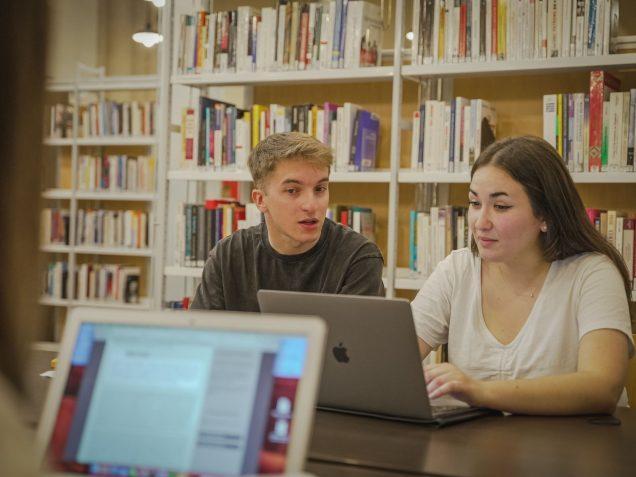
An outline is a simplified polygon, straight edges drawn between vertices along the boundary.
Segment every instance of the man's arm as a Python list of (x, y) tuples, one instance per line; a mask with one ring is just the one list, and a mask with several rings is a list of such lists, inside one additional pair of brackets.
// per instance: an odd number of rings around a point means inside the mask
[(201, 282), (197, 288), (194, 299), (189, 309), (214, 310), (223, 310), (226, 308), (223, 290), (222, 275), (222, 269), (218, 259), (219, 252), (217, 244), (210, 253), (203, 270)]

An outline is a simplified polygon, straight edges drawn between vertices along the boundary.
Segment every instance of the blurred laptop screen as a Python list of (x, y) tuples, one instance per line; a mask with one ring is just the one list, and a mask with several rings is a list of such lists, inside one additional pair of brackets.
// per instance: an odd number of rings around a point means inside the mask
[(190, 328), (93, 323), (83, 323), (78, 334), (48, 450), (48, 463), (52, 470), (89, 475), (166, 476), (176, 473), (187, 475), (234, 475), (283, 472), (296, 391), (306, 360), (307, 338), (299, 335)]

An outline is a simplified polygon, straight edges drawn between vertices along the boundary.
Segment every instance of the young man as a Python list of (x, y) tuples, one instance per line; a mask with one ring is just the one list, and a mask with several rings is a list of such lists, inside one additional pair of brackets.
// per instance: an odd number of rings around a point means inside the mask
[(325, 218), (329, 200), (329, 178), (332, 156), (330, 148), (309, 135), (292, 132), (271, 135), (259, 143), (250, 154), (249, 165), (255, 188), (252, 192), (252, 199), (265, 218), (265, 222), (251, 228), (240, 230), (220, 241), (212, 250), (203, 270), (202, 281), (197, 290), (191, 308), (196, 309), (220, 309), (242, 311), (259, 311), (256, 294), (259, 289), (266, 289), (383, 296), (384, 292), (382, 277), (383, 258), (377, 246), (359, 233)]

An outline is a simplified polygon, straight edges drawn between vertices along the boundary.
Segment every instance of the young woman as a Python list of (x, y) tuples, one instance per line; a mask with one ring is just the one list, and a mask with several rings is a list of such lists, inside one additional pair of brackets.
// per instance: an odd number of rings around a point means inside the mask
[(582, 201), (566, 168), (554, 148), (540, 138), (519, 137), (498, 141), (485, 150), (474, 164), (471, 173), (468, 220), (472, 236), (470, 249), (456, 250), (437, 266), (412, 303), (415, 323), (422, 357), (441, 344), (448, 343), (448, 363), (426, 366), (425, 372), (429, 395), (433, 398), (449, 394), (472, 405), (492, 408), (515, 413), (548, 414), (612, 413), (617, 404), (627, 404), (624, 388), (628, 362), (634, 351), (628, 301), (631, 294), (631, 280), (621, 256), (595, 229), (587, 217)]

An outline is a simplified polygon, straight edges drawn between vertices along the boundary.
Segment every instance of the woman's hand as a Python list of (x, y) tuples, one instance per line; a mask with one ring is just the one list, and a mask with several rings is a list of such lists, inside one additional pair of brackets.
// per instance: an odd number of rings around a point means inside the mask
[(482, 389), (482, 382), (469, 377), (455, 366), (449, 363), (425, 365), (424, 371), (429, 399), (434, 399), (449, 394), (454, 398), (468, 403), (469, 405), (478, 406), (480, 401)]

